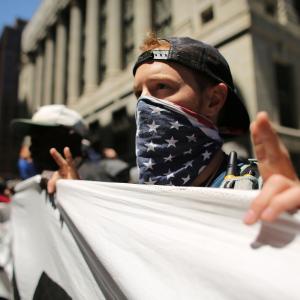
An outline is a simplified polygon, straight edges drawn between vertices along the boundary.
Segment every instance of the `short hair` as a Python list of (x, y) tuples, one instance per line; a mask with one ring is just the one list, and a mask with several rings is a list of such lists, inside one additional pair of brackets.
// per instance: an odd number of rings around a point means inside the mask
[(155, 33), (153, 32), (151, 32), (147, 34), (147, 35), (143, 42), (144, 43), (140, 46), (140, 50), (143, 52), (144, 52), (155, 49), (163, 49), (168, 50), (171, 48), (171, 44), (167, 41), (163, 39), (159, 39)]

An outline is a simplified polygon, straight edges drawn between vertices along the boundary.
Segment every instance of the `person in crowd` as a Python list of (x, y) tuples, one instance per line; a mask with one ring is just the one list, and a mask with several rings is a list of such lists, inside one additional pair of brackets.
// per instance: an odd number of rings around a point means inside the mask
[(9, 187), (8, 189), (6, 181), (2, 178), (0, 178), (0, 203), (10, 203), (11, 201)]
[(91, 141), (84, 140), (87, 142), (85, 147), (84, 154), (88, 159), (86, 163), (80, 168), (80, 178), (85, 178), (85, 180), (89, 180), (111, 182), (111, 181), (118, 182), (128, 182), (130, 173), (130, 167), (128, 163), (118, 158), (116, 150), (110, 147), (104, 147), (99, 139), (91, 138)]
[(22, 180), (28, 179), (29, 178), (37, 174), (37, 173), (34, 166), (29, 148), (29, 143), (27, 137), (25, 137), (24, 142), (21, 147), (20, 149), (18, 162), (18, 166), (19, 174)]
[(15, 119), (12, 123), (13, 130), (18, 134), (25, 135), (29, 135), (31, 139), (30, 151), (33, 159), (34, 165), (38, 173), (45, 171), (57, 171), (57, 165), (50, 154), (49, 151), (51, 147), (55, 147), (58, 151), (62, 151), (66, 147), (71, 148), (74, 156), (73, 164), (74, 168), (78, 168), (78, 174), (83, 179), (90, 180), (113, 181), (126, 178), (119, 176), (120, 173), (129, 173), (129, 168), (128, 164), (122, 161), (114, 162), (112, 167), (109, 163), (105, 167), (97, 165), (97, 167), (93, 166), (96, 164), (83, 154), (83, 141), (88, 135), (88, 129), (81, 116), (75, 111), (70, 109), (63, 105), (47, 105), (39, 108), (39, 110), (33, 115), (32, 119)]
[[(223, 143), (222, 137), (235, 136), (243, 134), (248, 131), (250, 122), (247, 111), (235, 90), (229, 66), (225, 59), (217, 49), (203, 42), (186, 37), (177, 37), (166, 39), (158, 39), (151, 34), (144, 42), (141, 48), (143, 52), (138, 58), (133, 68), (134, 80), (134, 92), (137, 98), (137, 108), (136, 112), (137, 132), (136, 143), (137, 165), (139, 172), (139, 183), (148, 184), (242, 188), (259, 188), (258, 173), (253, 163), (246, 165), (239, 162), (234, 154), (229, 156), (225, 155), (221, 148)], [(259, 114), (251, 129), (254, 147), (258, 162), (260, 174), (265, 184), (260, 195), (268, 194), (268, 181), (277, 176), (283, 176), (293, 182), (297, 182), (297, 178), (288, 154), (273, 130), (266, 113)], [(59, 178), (79, 178), (74, 167), (72, 156), (69, 148), (64, 149), (64, 158), (56, 149), (52, 148), (50, 153), (59, 166), (58, 176), (49, 185), (50, 192), (54, 192), (55, 181)], [(261, 196), (258, 196), (245, 217), (245, 223), (250, 224), (263, 217), (268, 209), (269, 204), (274, 202), (269, 200), (265, 206), (259, 205)], [(244, 187), (241, 182), (247, 183)]]

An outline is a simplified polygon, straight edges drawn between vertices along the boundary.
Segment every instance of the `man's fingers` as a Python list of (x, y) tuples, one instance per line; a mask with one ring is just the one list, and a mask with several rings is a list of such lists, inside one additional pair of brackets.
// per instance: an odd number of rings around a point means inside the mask
[(57, 180), (61, 178), (57, 170), (56, 172), (54, 172), (52, 176), (49, 180), (47, 184), (47, 190), (49, 194), (52, 194), (56, 192), (56, 184)]
[[(296, 199), (296, 194), (292, 194), (290, 193), (296, 193), (294, 187), (298, 185), (298, 178), (289, 156), (288, 150), (280, 140), (277, 134), (273, 128), (266, 112), (261, 112), (257, 114), (256, 120), (250, 126), (252, 140), (256, 156), (258, 160), (259, 171), (265, 183), (261, 192), (252, 203), (250, 208), (244, 218), (244, 222), (247, 224), (253, 224), (259, 219), (267, 221), (273, 221), (282, 212), (294, 208), (300, 201)], [(287, 196), (291, 196), (290, 200)], [(298, 194), (300, 189), (299, 187)]]
[(270, 204), (273, 200), (273, 197), (282, 192), (291, 186), (294, 182), (280, 175), (274, 175), (264, 184), (263, 188), (257, 197), (252, 202), (250, 207), (244, 218), (244, 223), (250, 225), (255, 223), (260, 217), (263, 212)]
[(267, 113), (263, 112), (259, 112), (257, 116), (256, 120), (252, 123), (250, 129), (255, 153), (259, 163), (259, 169), (262, 177), (264, 181), (274, 174), (280, 174), (285, 176), (293, 180), (298, 179), (295, 172), (286, 147), (282, 143), (279, 138), (272, 126), (268, 117)]
[(254, 146), (255, 147), (261, 148), (262, 145), (264, 149), (263, 155), (258, 155), (258, 160), (266, 158), (265, 154), (269, 160), (276, 160), (281, 154), (281, 144), (279, 139), (271, 124), (266, 112), (261, 112), (257, 114), (256, 120), (251, 126), (252, 138)]
[(268, 207), (263, 211), (261, 215), (261, 219), (265, 221), (274, 221), (280, 214), (284, 212), (291, 211), (300, 207), (300, 189), (299, 185), (294, 184), (294, 185), (295, 186), (285, 190), (281, 193), (276, 196), (273, 197), (272, 201)]
[(69, 147), (65, 147), (64, 150), (64, 155), (67, 162), (69, 166), (74, 167), (74, 161), (72, 155), (72, 154)]
[(67, 163), (66, 159), (64, 159), (62, 155), (54, 148), (51, 148), (50, 151), (50, 153), (53, 158), (59, 167), (59, 168), (63, 168), (66, 167)]

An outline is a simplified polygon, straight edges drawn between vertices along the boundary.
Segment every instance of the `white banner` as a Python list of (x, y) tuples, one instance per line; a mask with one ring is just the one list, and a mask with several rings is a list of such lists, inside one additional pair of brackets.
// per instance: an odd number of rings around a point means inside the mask
[(17, 283), (22, 299), (38, 299), (47, 286), (51, 286), (48, 297), (42, 299), (55, 299), (50, 293), (64, 293), (74, 299), (266, 299), (299, 299), (300, 295), (299, 283), (300, 273), (300, 244), (299, 240), (300, 224), (298, 216), (284, 216), (274, 224), (257, 225), (249, 227), (245, 225), (241, 221), (246, 209), (256, 192), (205, 188), (154, 186), (64, 180), (58, 183), (58, 200), (56, 209), (36, 185), (21, 189), (15, 196), (13, 213), (15, 266)]
[(66, 224), (62, 223), (58, 209), (54, 208), (49, 198), (47, 198), (45, 192), (42, 192), (39, 186), (40, 177), (36, 176), (19, 184), (17, 187), (18, 192), (14, 195), (12, 217), (14, 245), (13, 243), (14, 261), (16, 281), (21, 299), (27, 300), (34, 299), (105, 299), (99, 288), (76, 243)]
[(13, 299), (13, 289), (12, 285), (13, 271), (13, 265), (12, 244), (12, 232), (10, 219), (11, 209), (11, 203), (0, 203), (0, 299)]

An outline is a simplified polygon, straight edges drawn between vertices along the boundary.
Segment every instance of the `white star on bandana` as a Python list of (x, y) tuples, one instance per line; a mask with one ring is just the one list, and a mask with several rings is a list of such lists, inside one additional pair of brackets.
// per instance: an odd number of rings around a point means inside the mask
[(153, 124), (149, 124), (147, 125), (149, 128), (149, 132), (153, 132), (152, 131), (156, 133), (157, 132), (157, 128), (161, 125), (156, 125), (154, 119), (152, 123)]
[(179, 130), (179, 127), (184, 126), (182, 125), (177, 121), (169, 123), (173, 126), (170, 127), (171, 129), (174, 128), (177, 130)]
[(193, 135), (189, 136), (187, 136), (188, 142), (196, 142), (196, 138), (194, 133)]
[(178, 141), (179, 140), (175, 140), (173, 136), (169, 139), (164, 140), (168, 143), (168, 146), (166, 147), (176, 147), (176, 145), (175, 145)]
[(159, 146), (158, 145), (153, 143), (152, 141), (149, 143), (144, 144), (147, 146), (147, 152), (150, 151), (155, 151), (155, 147)]
[(144, 165), (145, 165), (147, 169), (153, 169), (153, 166), (157, 164), (151, 161), (153, 160), (150, 158), (149, 161), (144, 163)]

